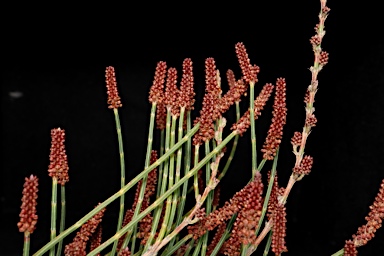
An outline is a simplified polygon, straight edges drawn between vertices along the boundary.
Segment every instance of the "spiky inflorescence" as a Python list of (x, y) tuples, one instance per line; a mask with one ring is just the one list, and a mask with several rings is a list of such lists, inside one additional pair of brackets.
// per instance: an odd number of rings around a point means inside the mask
[(219, 103), (219, 110), (221, 114), (225, 113), (229, 108), (231, 106), (236, 102), (240, 102), (240, 99), (242, 95), (246, 93), (247, 89), (247, 85), (246, 87), (242, 80), (238, 80), (240, 81), (235, 82), (225, 94), (220, 98)]
[[(277, 174), (275, 174), (271, 192), (270, 197), (268, 202), (267, 211), (267, 216), (268, 220), (272, 221), (272, 217), (278, 203), (278, 193), (279, 189), (278, 182), (278, 178)], [(270, 170), (268, 173), (268, 182), (270, 179)]]
[(261, 178), (261, 174), (258, 172), (254, 180), (248, 188), (247, 192), (242, 199), (244, 201), (241, 209), (238, 214), (232, 230), (230, 238), (226, 241), (223, 247), (224, 254), (232, 256), (240, 255), (241, 244), (246, 245), (253, 244), (256, 240), (256, 229), (261, 215), (262, 205), (262, 200), (263, 186)]
[(238, 213), (247, 203), (247, 199), (250, 194), (254, 193), (255, 184), (258, 182), (256, 178), (255, 180), (247, 184), (244, 188), (237, 192), (235, 194), (229, 201), (225, 202), (224, 206), (212, 212), (207, 216), (206, 216), (199, 222), (195, 224), (188, 227), (188, 232), (194, 236), (193, 238), (197, 239), (203, 235), (209, 230), (213, 230), (219, 225), (228, 220), (234, 215), (232, 214)]
[(257, 75), (259, 72), (259, 67), (251, 64), (245, 47), (243, 43), (241, 42), (240, 42), (235, 45), (236, 53), (239, 63), (240, 67), (242, 71), (244, 80), (249, 84), (250, 83), (256, 83), (257, 81)]
[(180, 107), (184, 106), (186, 111), (190, 111), (194, 109), (193, 105), (194, 105), (195, 100), (194, 83), (193, 70), (192, 61), (190, 58), (186, 58), (183, 62), (183, 71), (180, 88)]
[(164, 103), (167, 109), (170, 108), (173, 116), (179, 116), (180, 112), (180, 108), (179, 107), (180, 103), (179, 100), (180, 92), (178, 88), (177, 87), (177, 70), (174, 68), (169, 68), (167, 74), (166, 86), (165, 90), (163, 103)]
[[(89, 250), (91, 251), (95, 249), (99, 246), (101, 245), (102, 237), (102, 226), (100, 225), (99, 224), (96, 230), (92, 235), (90, 239), (90, 248)], [(101, 254), (99, 253), (95, 256), (100, 256)]]
[[(263, 88), (254, 102), (254, 113), (255, 121), (261, 114), (261, 110), (263, 110), (264, 106), (268, 100), (273, 90), (274, 86), (271, 84), (267, 83)], [(231, 128), (231, 130), (236, 130), (238, 134), (242, 135), (250, 126), (250, 113), (249, 108), (238, 121), (238, 122), (234, 124)]]
[(261, 150), (264, 153), (263, 156), (264, 159), (271, 160), (275, 157), (277, 149), (280, 145), (283, 133), (283, 128), (286, 122), (287, 109), (286, 106), (286, 84), (284, 78), (278, 78), (276, 84), (276, 88), (274, 100), (272, 122), (268, 131), (267, 137)]
[(354, 243), (352, 240), (347, 240), (344, 246), (344, 254), (342, 255), (347, 256), (357, 256), (358, 254), (358, 252)]
[(163, 95), (164, 85), (167, 68), (166, 62), (161, 61), (159, 62), (158, 62), (156, 67), (155, 74), (152, 86), (151, 86), (149, 94), (149, 101), (152, 103), (160, 103), (163, 99)]
[(110, 66), (109, 65), (106, 69), (105, 73), (107, 92), (108, 98), (107, 103), (109, 104), (108, 108), (112, 109), (116, 109), (123, 106), (122, 105), (121, 100), (118, 93), (116, 79), (114, 67)]
[(38, 197), (37, 193), (38, 191), (38, 178), (32, 174), (29, 178), (25, 178), (25, 182), (24, 182), (22, 194), (23, 194), (21, 201), (22, 201), (20, 215), (19, 213), (20, 220), (17, 224), (20, 232), (27, 232), (31, 233), (35, 230), (38, 217), (36, 214), (37, 199)]
[(103, 216), (106, 209), (104, 208), (101, 210), (85, 223), (81, 226), (80, 231), (79, 230), (73, 240), (73, 242), (65, 246), (65, 248), (64, 252), (66, 256), (79, 255), (86, 255), (86, 250), (87, 242), (90, 238), (93, 233), (94, 233), (101, 222)]
[(205, 93), (202, 104), (202, 108), (200, 111), (200, 116), (194, 122), (200, 122), (200, 127), (198, 132), (194, 135), (193, 142), (194, 145), (200, 145), (204, 142), (213, 138), (214, 136), (214, 121), (218, 119), (220, 115), (218, 108), (219, 96), (221, 94), (221, 90), (218, 84), (217, 78), (217, 74), (215, 62), (213, 58), (207, 58), (205, 62), (205, 78), (206, 84)]
[[(284, 205), (282, 204), (276, 204), (275, 210), (274, 211), (272, 215), (272, 220), (273, 224), (272, 229), (272, 242), (271, 247), (273, 252), (277, 255), (279, 255), (284, 252), (287, 252), (287, 248), (285, 243), (286, 229), (286, 209)], [(280, 188), (278, 193), (280, 196), (284, 194), (284, 188)]]
[(58, 184), (65, 185), (65, 183), (69, 181), (68, 170), (69, 169), (67, 160), (67, 156), (64, 143), (65, 141), (65, 130), (60, 128), (56, 128), (51, 130), (51, 140), (50, 159), (50, 163), (48, 168), (49, 176), (57, 178)]
[(365, 219), (366, 219), (367, 223), (359, 228), (356, 234), (352, 236), (355, 246), (358, 247), (364, 245), (374, 237), (376, 231), (382, 226), (382, 222), (384, 218), (384, 178), (381, 183), (379, 191), (373, 203), (370, 207), (370, 211)]
[(302, 160), (299, 166), (300, 167), (294, 167), (292, 172), (298, 175), (308, 175), (311, 171), (313, 163), (313, 157), (306, 155)]

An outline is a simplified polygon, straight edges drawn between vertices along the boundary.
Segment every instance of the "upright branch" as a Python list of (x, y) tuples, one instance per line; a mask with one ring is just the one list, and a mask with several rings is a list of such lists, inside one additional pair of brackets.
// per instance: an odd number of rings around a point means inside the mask
[[(118, 94), (116, 78), (114, 67), (110, 66), (106, 68), (105, 75), (107, 91), (108, 99), (108, 104), (109, 104), (108, 108), (113, 109), (115, 118), (115, 122), (118, 139), (119, 150), (120, 164), (120, 177), (121, 175), (120, 184), (120, 188), (123, 188), (125, 185), (125, 159), (124, 155), (122, 134), (121, 129), (120, 120), (118, 112), (118, 108), (122, 107), (122, 103)], [(123, 193), (120, 198), (120, 203), (119, 216), (117, 226), (117, 231), (121, 229), (123, 219), (124, 211), (124, 205), (125, 197)], [(116, 249), (117, 243), (114, 243), (112, 251), (114, 253)]]
[[(65, 131), (60, 128), (56, 128), (51, 130), (51, 137), (50, 162), (48, 169), (49, 176), (52, 177), (52, 187), (51, 210), (51, 229), (50, 240), (54, 239), (56, 236), (56, 228), (57, 206), (57, 184), (65, 185), (65, 183), (69, 180), (68, 173), (68, 167), (67, 156), (64, 143), (65, 141)], [(50, 256), (54, 256), (55, 252), (55, 247), (52, 247), (50, 251)]]

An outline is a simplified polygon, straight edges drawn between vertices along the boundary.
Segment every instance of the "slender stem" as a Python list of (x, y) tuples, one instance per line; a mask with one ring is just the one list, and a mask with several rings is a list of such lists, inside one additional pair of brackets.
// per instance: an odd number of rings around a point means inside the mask
[[(130, 182), (117, 192), (101, 203), (79, 220), (75, 224), (68, 228), (57, 237), (46, 244), (39, 250), (32, 256), (38, 256), (43, 254), (49, 250), (53, 246), (70, 234), (91, 218), (101, 210), (125, 193), (130, 189), (146, 175), (151, 171), (157, 167), (181, 146), (192, 136), (198, 131), (200, 124), (197, 124), (184, 136), (182, 140), (177, 143), (167, 152), (154, 163), (144, 170), (134, 178)], [(140, 214), (141, 218), (142, 218), (151, 211), (146, 211)], [(182, 179), (182, 183), (183, 182), (188, 179)], [(153, 207), (154, 204), (150, 205)], [(151, 210), (154, 208), (150, 208)]]
[[(152, 103), (152, 104), (150, 116), (150, 121), (148, 135), (148, 139), (146, 152), (146, 156), (144, 168), (145, 170), (150, 164), (151, 155), (153, 139), (153, 133), (155, 120), (156, 106), (156, 102)], [(133, 218), (137, 216), (140, 211), (144, 196), (147, 183), (148, 175), (147, 173), (143, 178), (139, 194), (139, 198), (138, 198)], [(132, 241), (130, 249), (131, 253), (134, 254), (134, 253), (136, 242), (137, 225), (133, 227), (133, 232)], [(124, 241), (123, 245), (121, 249), (121, 250), (126, 247), (129, 241)]]
[[(239, 135), (238, 135), (236, 136), (235, 136), (230, 154), (224, 167), (218, 178), (220, 180), (223, 178), (228, 170), (231, 163), (234, 157), (234, 155), (236, 151), (238, 143), (239, 137)], [(239, 102), (236, 102), (236, 120), (237, 122), (240, 118), (240, 109)]]
[[(165, 212), (162, 225), (157, 237), (156, 242), (161, 241), (166, 234), (166, 233), (169, 223), (171, 227), (172, 222), (169, 222), (171, 218), (172, 202), (173, 196), (171, 195), (167, 198), (166, 203), (166, 205)], [(174, 154), (170, 156), (169, 165), (169, 172), (168, 189), (172, 187), (174, 183)], [(172, 115), (171, 136), (170, 140), (170, 144), (171, 148), (174, 145), (175, 141), (175, 131), (177, 116)]]
[[(178, 188), (174, 193), (172, 203), (172, 207), (170, 216), (169, 220), (169, 224), (172, 224), (175, 216), (178, 202), (180, 195), (180, 188)], [(175, 175), (175, 182), (177, 182), (180, 180), (181, 172), (180, 174), (181, 169), (182, 153), (182, 147), (180, 147), (177, 152), (176, 166)], [(182, 139), (183, 133), (183, 127), (184, 117), (185, 107), (182, 107), (180, 111), (180, 115), (178, 129), (178, 140)], [(167, 225), (167, 229), (166, 234), (169, 234), (171, 231), (172, 225)], [(169, 245), (169, 246), (173, 246), (173, 241), (171, 241)]]
[[(198, 179), (198, 175), (196, 172), (194, 176), (194, 181), (193, 186), (195, 193), (195, 199), (197, 199), (199, 195)], [(199, 144), (197, 144), (195, 145), (194, 156), (194, 166), (196, 166), (199, 161)]]
[(189, 256), (190, 254), (190, 252), (193, 247), (195, 243), (195, 241), (196, 240), (192, 239), (189, 244), (188, 244), (184, 254), (184, 256)]
[(276, 175), (276, 170), (279, 153), (279, 149), (278, 147), (273, 163), (268, 186), (266, 195), (264, 201), (260, 219), (259, 220), (256, 231), (256, 236), (257, 236), (260, 229), (266, 213), (271, 192), (273, 187), (275, 175)]
[(215, 247), (213, 251), (210, 255), (211, 256), (216, 256), (219, 252), (224, 243), (227, 238), (227, 237), (230, 233), (234, 222), (235, 222), (237, 215), (238, 214), (234, 214), (231, 218), (228, 224), (224, 233), (220, 239), (218, 243)]
[[(65, 189), (65, 185), (61, 185), (61, 207), (60, 224), (60, 233), (62, 233), (65, 228), (66, 207)], [(56, 256), (60, 256), (61, 254), (63, 242), (63, 240), (61, 240), (58, 245), (57, 252)]]
[[(181, 223), (184, 209), (185, 206), (186, 196), (188, 188), (188, 181), (186, 181), (183, 185), (182, 195), (181, 197), (180, 204), (178, 208), (178, 217), (176, 223), (177, 226)], [(186, 149), (184, 161), (184, 175), (185, 175), (189, 172), (191, 164), (191, 139), (189, 139), (186, 144)], [(187, 133), (191, 128), (191, 114), (189, 110), (187, 113)]]
[[(57, 212), (56, 214), (57, 208), (57, 177), (53, 177), (52, 180), (52, 189), (51, 208), (51, 225), (50, 232), (51, 230), (50, 237), (51, 242), (56, 236), (56, 218)], [(55, 254), (55, 246), (51, 247), (49, 255), (52, 256), (56, 255)]]
[[(161, 217), (163, 202), (161, 202), (156, 208), (154, 212), (154, 216), (153, 218), (151, 231), (143, 251), (147, 251), (148, 249), (151, 245), (153, 241), (157, 231), (159, 222)], [(166, 124), (165, 145), (165, 152), (166, 154), (169, 150), (170, 146), (171, 120), (171, 109), (169, 106), (167, 109)], [(159, 196), (161, 196), (166, 191), (166, 187), (168, 179), (169, 163), (168, 159), (163, 165), (163, 172), (161, 186)], [(173, 157), (173, 154), (171, 154), (170, 157)]]
[(344, 254), (344, 249), (340, 249), (340, 250), (330, 256), (343, 256)]
[(173, 253), (179, 249), (183, 244), (186, 244), (184, 243), (193, 237), (193, 235), (191, 234), (189, 234), (182, 238), (182, 239), (169, 249), (163, 252), (164, 253), (160, 256), (169, 256), (173, 255)]
[[(214, 191), (210, 191), (208, 194), (208, 196), (206, 202), (206, 214), (209, 215), (207, 214), (211, 213), (212, 207), (213, 196), (212, 192)], [(209, 231), (207, 231), (202, 237), (202, 242), (201, 255), (205, 255), (206, 253), (207, 246), (208, 240)], [(206, 175), (206, 185), (207, 187), (211, 178), (211, 173), (210, 162), (208, 162), (205, 167), (206, 167), (206, 171), (205, 169)], [(210, 152), (209, 141), (206, 141), (205, 144), (205, 152), (206, 156)]]
[[(125, 165), (124, 158), (123, 141), (122, 137), (120, 121), (117, 107), (113, 109), (114, 112), (116, 128), (118, 139), (119, 150), (120, 162), (121, 184), (122, 189), (125, 185)], [(124, 214), (124, 207), (125, 195), (121, 193), (120, 200), (119, 214), (118, 221), (116, 231), (119, 231), (122, 225)], [(113, 245), (112, 251), (112, 255), (114, 255), (117, 247), (117, 240)]]
[(24, 231), (24, 239), (23, 252), (23, 256), (29, 256), (30, 242), (30, 232), (26, 231), (25, 233)]
[[(231, 132), (220, 144), (207, 155), (186, 175), (182, 178), (181, 178), (179, 182), (175, 184), (163, 194), (153, 203), (141, 212), (136, 218), (132, 219), (130, 223), (125, 226), (112, 237), (96, 248), (87, 255), (92, 256), (97, 255), (97, 254), (123, 235), (134, 225), (143, 218), (154, 209), (160, 205), (164, 200), (186, 181), (190, 178), (209, 161), (221, 151), (227, 143), (237, 135), (236, 131)], [(187, 138), (184, 135), (184, 143)], [(40, 255), (39, 253), (35, 256)], [(94, 209), (98, 209), (98, 207)]]
[(254, 179), (257, 169), (257, 160), (256, 141), (255, 128), (254, 109), (254, 89), (255, 83), (251, 81), (250, 84), (250, 109), (250, 124), (251, 134), (252, 154), (252, 179)]
[[(157, 188), (157, 192), (156, 197), (159, 197), (161, 189), (162, 180), (163, 170), (164, 163), (161, 163), (159, 167), (158, 180)], [(164, 147), (165, 133), (165, 129), (162, 129), (160, 133), (160, 152), (159, 156), (161, 157), (164, 153), (165, 148)]]
[(268, 238), (264, 251), (263, 256), (268, 256), (268, 255), (270, 248), (272, 240), (272, 231), (270, 231), (269, 234)]

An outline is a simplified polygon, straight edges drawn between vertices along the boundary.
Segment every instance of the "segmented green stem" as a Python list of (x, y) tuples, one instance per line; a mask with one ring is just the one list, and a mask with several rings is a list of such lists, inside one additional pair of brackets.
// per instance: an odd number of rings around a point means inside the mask
[[(234, 157), (234, 155), (236, 151), (238, 143), (239, 137), (239, 135), (238, 135), (236, 136), (235, 136), (230, 154), (224, 167), (218, 178), (220, 180), (223, 178), (228, 170), (231, 163)], [(239, 102), (236, 102), (236, 120), (237, 122), (240, 118), (240, 109)]]
[[(171, 218), (172, 203), (173, 197), (171, 194), (167, 199), (166, 201), (166, 205), (165, 212), (162, 225), (157, 237), (156, 242), (161, 241), (166, 234), (166, 232), (168, 228), (169, 223), (171, 227), (172, 222), (169, 222)], [(168, 189), (172, 187), (174, 183), (174, 155), (173, 153), (170, 157), (169, 164), (169, 172)], [(170, 140), (170, 147), (174, 146), (175, 140), (175, 133), (177, 116), (172, 115), (171, 135)], [(179, 151), (181, 148), (180, 146)]]
[[(152, 103), (152, 104), (150, 116), (150, 121), (148, 135), (148, 139), (146, 152), (146, 156), (144, 168), (145, 170), (150, 164), (152, 148), (153, 138), (153, 133), (155, 120), (156, 106), (156, 102)], [(145, 175), (142, 181), (138, 199), (133, 217), (133, 218), (137, 216), (140, 211), (144, 196), (147, 183), (148, 175)], [(132, 254), (134, 253), (136, 242), (137, 225), (135, 225), (133, 229), (132, 243), (131, 244), (130, 250)], [(126, 241), (125, 240), (121, 249), (125, 248), (128, 243), (129, 238), (128, 240), (127, 238)]]
[[(154, 163), (144, 170), (134, 178), (130, 182), (117, 192), (101, 203), (79, 220), (75, 224), (68, 228), (57, 237), (46, 244), (39, 250), (32, 256), (39, 256), (43, 254), (49, 250), (53, 246), (77, 229), (101, 210), (125, 193), (130, 189), (146, 175), (151, 171), (156, 168), (172, 154), (199, 130), (200, 124), (198, 123), (184, 136), (182, 140), (177, 143), (167, 152)], [(157, 206), (154, 202), (149, 209), (140, 214), (141, 218), (142, 218)], [(162, 197), (156, 202), (160, 202), (166, 197)], [(180, 182), (184, 182), (188, 179), (181, 179)], [(111, 240), (108, 245), (114, 241), (115, 240)], [(193, 175), (193, 171), (189, 172)], [(136, 223), (141, 219), (137, 219)], [(132, 225), (128, 226), (129, 229)], [(123, 235), (126, 231), (120, 235)], [(119, 237), (115, 238), (118, 239)]]
[[(50, 240), (52, 241), (56, 236), (56, 228), (57, 202), (57, 177), (52, 177), (52, 189), (51, 208), (51, 225), (50, 229), (51, 233), (50, 234)], [(55, 254), (55, 247), (51, 247), (49, 255), (52, 256), (56, 255)]]
[(255, 127), (254, 110), (254, 89), (255, 83), (251, 81), (249, 85), (250, 85), (250, 96), (249, 101), (250, 99), (250, 105), (249, 110), (250, 108), (250, 123), (251, 135), (252, 155), (252, 179), (254, 179), (257, 169), (257, 160), (256, 141)]
[[(198, 179), (198, 175), (196, 172), (194, 176), (194, 181), (193, 186), (195, 194), (196, 201), (199, 195)], [(194, 156), (194, 166), (196, 166), (199, 161), (199, 144), (197, 144), (195, 145)]]
[[(205, 255), (206, 253), (207, 246), (208, 240), (209, 231), (208, 231), (200, 238), (202, 241), (201, 255)], [(207, 216), (210, 212), (211, 214), (212, 207), (213, 195), (213, 191), (208, 192), (208, 196), (206, 202), (206, 212)], [(210, 162), (208, 162), (205, 167), (206, 167), (206, 185), (208, 185), (211, 178), (211, 173)], [(206, 141), (205, 144), (205, 152), (206, 156), (210, 152), (209, 141)]]
[(221, 248), (226, 240), (230, 235), (233, 224), (235, 221), (237, 216), (236, 212), (231, 218), (228, 224), (224, 233), (220, 239), (218, 243), (215, 247), (213, 251), (210, 255), (211, 256), (216, 256), (219, 252)]
[[(61, 185), (61, 207), (60, 224), (60, 231), (58, 232), (62, 233), (65, 228), (66, 207), (65, 187), (65, 185)], [(57, 252), (56, 256), (60, 256), (61, 254), (63, 242), (63, 240), (61, 240), (58, 245)]]
[(184, 244), (190, 239), (194, 236), (191, 234), (187, 234), (189, 235), (184, 236), (182, 239), (169, 249), (168, 249), (161, 254), (161, 256), (169, 256), (174, 255), (172, 254), (176, 251)]
[[(120, 159), (121, 181), (121, 187), (122, 189), (125, 185), (125, 165), (124, 158), (123, 141), (122, 137), (120, 121), (117, 107), (113, 109), (114, 112), (116, 128), (118, 138), (119, 152)], [(122, 225), (124, 214), (124, 207), (125, 195), (121, 193), (120, 200), (119, 214), (118, 221), (116, 231), (119, 231)], [(113, 245), (112, 251), (112, 255), (114, 255), (116, 251), (118, 241), (116, 241)]]
[(24, 231), (24, 237), (23, 252), (23, 256), (29, 256), (30, 242), (30, 232), (26, 231), (25, 233)]
[[(178, 211), (178, 215), (176, 223), (177, 226), (181, 223), (184, 209), (188, 187), (188, 181), (186, 181), (183, 185), (182, 195), (180, 200), (180, 204), (178, 208), (177, 206)], [(190, 155), (191, 157), (191, 139), (188, 139), (187, 143), (186, 143), (185, 147), (186, 153), (185, 151), (184, 166), (185, 166), (184, 171), (184, 175), (185, 175), (189, 172), (190, 168), (191, 160)], [(187, 131), (188, 133), (191, 128), (191, 114), (189, 110), (187, 113)]]
[[(161, 202), (156, 208), (156, 210), (154, 211), (151, 231), (148, 239), (144, 248), (144, 251), (148, 250), (149, 246), (151, 246), (155, 236), (161, 216), (163, 204), (163, 202)], [(166, 154), (169, 150), (170, 146), (171, 120), (171, 108), (167, 108), (166, 125), (165, 146), (165, 152)], [(164, 162), (163, 167), (163, 172), (160, 193), (159, 192), (159, 197), (165, 193), (168, 179), (169, 164), (168, 160)], [(173, 154), (171, 154), (169, 158), (173, 158)]]
[(340, 250), (330, 256), (343, 256), (344, 254), (344, 249), (340, 249)]
[[(163, 170), (164, 163), (161, 163), (158, 170), (158, 177), (157, 190), (156, 198), (158, 198), (160, 196), (162, 180)], [(160, 133), (160, 148), (159, 157), (161, 157), (164, 153), (164, 147), (165, 133), (165, 129), (162, 129)]]
[[(171, 232), (172, 224), (175, 217), (178, 202), (180, 193), (180, 188), (177, 188), (173, 195), (171, 212), (168, 223), (167, 228), (166, 234), (169, 234)], [(180, 147), (177, 152), (176, 166), (175, 175), (175, 182), (178, 182), (180, 179), (181, 173), (180, 175), (182, 156), (182, 147)], [(180, 108), (180, 115), (178, 129), (178, 140), (181, 140), (183, 135), (183, 127), (184, 117), (185, 107)], [(171, 241), (169, 245), (173, 247), (173, 241)]]
[[(93, 256), (97, 254), (123, 235), (134, 225), (143, 218), (154, 209), (160, 205), (164, 200), (186, 181), (190, 178), (209, 161), (222, 150), (227, 143), (237, 135), (237, 131), (234, 131), (228, 135), (222, 142), (199, 162), (189, 173), (182, 178), (163, 194), (153, 203), (141, 212), (136, 218), (132, 219), (130, 223), (125, 226), (112, 237), (110, 238), (98, 247), (88, 254), (88, 256)], [(187, 138), (184, 135), (184, 143)], [(94, 208), (96, 209), (100, 207)]]
[(270, 248), (272, 240), (272, 231), (270, 231), (269, 234), (268, 238), (264, 251), (263, 256), (268, 256), (268, 255)]

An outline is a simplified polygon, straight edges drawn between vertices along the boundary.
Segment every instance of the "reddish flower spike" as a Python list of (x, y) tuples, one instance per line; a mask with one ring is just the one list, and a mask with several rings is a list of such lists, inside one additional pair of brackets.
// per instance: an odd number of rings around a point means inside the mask
[(38, 191), (38, 177), (31, 175), (29, 178), (25, 178), (25, 182), (23, 187), (23, 193), (22, 191), (23, 196), (21, 200), (22, 202), (20, 215), (20, 220), (17, 224), (20, 232), (26, 232), (33, 233), (36, 227), (38, 217), (36, 214), (37, 199), (38, 197), (37, 193)]
[(122, 107), (121, 100), (118, 93), (116, 80), (114, 67), (110, 66), (106, 68), (105, 74), (107, 91), (108, 98), (107, 103), (109, 104), (108, 108), (112, 109), (116, 109), (120, 107)]

